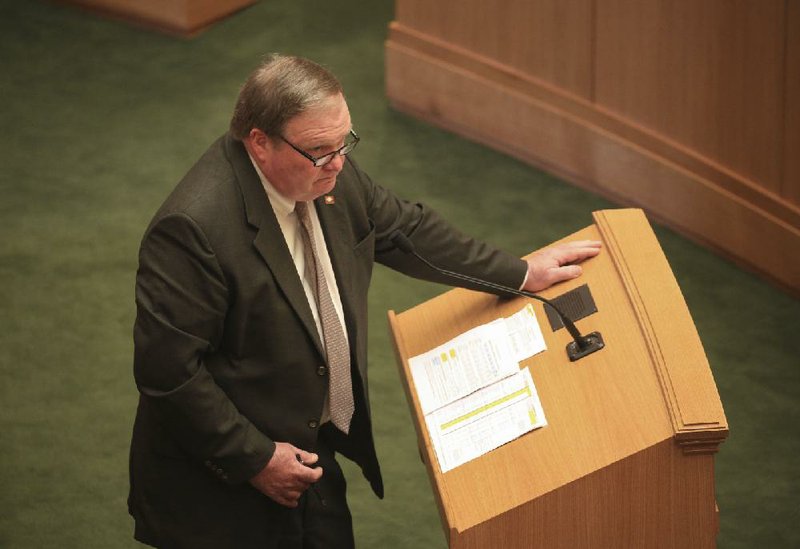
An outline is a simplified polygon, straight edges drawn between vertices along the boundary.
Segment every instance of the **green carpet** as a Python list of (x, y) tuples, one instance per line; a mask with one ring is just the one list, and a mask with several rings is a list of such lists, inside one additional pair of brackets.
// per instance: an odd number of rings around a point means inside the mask
[[(390, 110), (383, 93), (383, 43), (393, 7), (391, 1), (264, 0), (190, 41), (167, 37), (56, 5), (4, 0), (0, 4), (0, 151), (0, 236), (0, 548), (101, 548), (136, 547), (126, 509), (128, 444), (137, 395), (131, 373), (134, 274), (138, 244), (148, 220), (164, 197), (209, 143), (225, 130), (239, 85), (265, 52), (280, 51), (310, 57), (330, 67), (345, 84), (355, 127), (363, 139), (356, 156), (372, 177), (407, 197), (428, 202), (465, 229), (520, 255), (591, 223), (590, 212), (611, 204), (511, 159)], [(800, 362), (794, 338), (800, 323), (800, 302), (669, 231), (656, 229), (691, 309), (715, 375), (732, 432), (717, 458), (717, 489), (721, 521), (720, 548), (799, 547), (800, 438), (796, 426), (800, 421)], [(412, 281), (379, 268), (371, 292), (371, 383), (378, 449), (384, 469), (387, 499), (377, 501), (352, 466), (347, 466), (359, 548), (442, 548), (445, 543), (388, 340), (385, 311), (407, 309), (444, 288)]]

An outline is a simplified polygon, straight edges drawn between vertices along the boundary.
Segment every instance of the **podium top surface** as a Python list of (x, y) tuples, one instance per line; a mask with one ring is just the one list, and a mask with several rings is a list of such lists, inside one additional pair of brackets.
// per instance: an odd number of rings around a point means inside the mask
[(599, 311), (575, 323), (582, 333), (601, 331), (606, 347), (578, 361), (569, 362), (564, 348), (571, 339), (565, 329), (552, 332), (540, 302), (532, 301), (548, 349), (522, 362), (521, 366), (530, 369), (549, 424), (443, 474), (433, 451), (408, 367), (408, 359), (429, 350), (478, 325), (513, 314), (529, 301), (523, 298), (506, 299), (458, 288), (402, 313), (388, 315), (422, 450), (447, 527), (462, 531), (671, 438), (687, 452), (712, 453), (727, 435), (727, 424), (714, 380), (693, 322), (669, 265), (644, 214), (639, 210), (607, 210), (594, 213), (594, 224), (564, 239), (597, 239), (603, 242), (602, 254), (583, 263), (583, 276), (540, 293), (549, 300), (587, 283)]

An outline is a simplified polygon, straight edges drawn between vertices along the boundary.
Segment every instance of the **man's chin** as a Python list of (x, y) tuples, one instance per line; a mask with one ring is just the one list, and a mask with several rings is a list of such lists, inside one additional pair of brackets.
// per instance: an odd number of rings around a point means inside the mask
[(336, 176), (319, 180), (317, 184), (315, 189), (319, 197), (330, 192), (335, 188), (336, 182)]

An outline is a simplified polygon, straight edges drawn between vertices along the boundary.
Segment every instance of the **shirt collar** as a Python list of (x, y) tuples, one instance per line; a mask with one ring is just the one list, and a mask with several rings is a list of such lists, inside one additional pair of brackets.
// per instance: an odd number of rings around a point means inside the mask
[(295, 201), (286, 197), (277, 191), (264, 175), (248, 151), (251, 162), (257, 173), (275, 213), (278, 217), (286, 217), (293, 213), (295, 208)]

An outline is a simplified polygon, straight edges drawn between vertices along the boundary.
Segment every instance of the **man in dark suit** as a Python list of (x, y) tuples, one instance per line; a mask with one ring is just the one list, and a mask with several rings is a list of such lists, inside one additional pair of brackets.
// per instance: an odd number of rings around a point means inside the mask
[(334, 456), (337, 452), (357, 462), (377, 495), (382, 498), (383, 487), (371, 430), (366, 358), (367, 293), (374, 261), (413, 276), (450, 283), (394, 247), (389, 236), (398, 230), (407, 235), (423, 255), (452, 270), (535, 291), (581, 273), (576, 263), (599, 252), (599, 242), (578, 242), (550, 249), (527, 262), (459, 233), (427, 207), (403, 201), (375, 183), (347, 155), (358, 142), (340, 84), (327, 70), (306, 59), (271, 55), (251, 76), (240, 92), (229, 133), (216, 141), (184, 177), (156, 214), (143, 237), (136, 282), (135, 377), (140, 394), (131, 448), (131, 487), (129, 503), (137, 540), (161, 548), (352, 548), (352, 522), (345, 498), (345, 481)]

